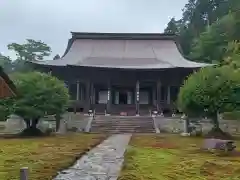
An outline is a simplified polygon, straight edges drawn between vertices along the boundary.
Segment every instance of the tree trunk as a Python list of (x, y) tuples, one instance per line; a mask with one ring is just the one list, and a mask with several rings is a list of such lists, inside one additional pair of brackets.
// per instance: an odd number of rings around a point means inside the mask
[(42, 136), (43, 134), (43, 133), (39, 128), (38, 130), (37, 125), (38, 123), (40, 118), (39, 117), (35, 118), (30, 120), (31, 119), (24, 119), (25, 122), (27, 126), (27, 128), (22, 131), (20, 135), (23, 136), (27, 137), (36, 136)]
[(218, 113), (214, 113), (211, 117), (213, 124), (214, 124), (214, 128), (212, 128), (218, 130), (221, 128), (219, 126)]
[(29, 123), (31, 122), (30, 119), (24, 118), (24, 122), (26, 123), (26, 128), (30, 128), (31, 124)]
[(61, 116), (58, 114), (55, 115), (56, 123), (56, 132), (58, 132), (60, 126)]
[(39, 118), (35, 118), (33, 119), (32, 119), (31, 123), (32, 121), (31, 125), (31, 128), (37, 128), (37, 125), (39, 121)]

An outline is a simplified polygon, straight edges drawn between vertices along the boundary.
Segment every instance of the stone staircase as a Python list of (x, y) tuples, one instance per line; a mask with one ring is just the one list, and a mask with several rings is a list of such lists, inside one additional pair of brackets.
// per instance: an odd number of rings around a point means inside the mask
[(91, 130), (91, 132), (96, 133), (113, 133), (111, 134), (128, 133), (155, 133), (154, 124), (152, 117), (140, 116), (141, 117), (131, 116), (96, 116), (92, 123)]

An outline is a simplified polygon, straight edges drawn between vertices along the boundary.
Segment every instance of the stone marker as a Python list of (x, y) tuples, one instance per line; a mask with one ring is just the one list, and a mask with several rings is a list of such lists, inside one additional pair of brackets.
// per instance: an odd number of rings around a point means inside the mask
[(237, 147), (234, 144), (234, 142), (230, 140), (225, 140), (217, 139), (211, 138), (213, 139), (208, 139), (204, 140), (204, 142), (203, 149), (208, 150), (222, 150), (228, 152), (228, 151), (232, 151)]
[(184, 125), (183, 132), (182, 131), (181, 136), (190, 136), (189, 129), (189, 123), (188, 118), (184, 113), (183, 116), (181, 118), (183, 122), (183, 127)]
[(20, 169), (20, 180), (28, 180), (28, 177), (29, 173), (28, 175), (29, 171), (27, 167), (24, 167)]

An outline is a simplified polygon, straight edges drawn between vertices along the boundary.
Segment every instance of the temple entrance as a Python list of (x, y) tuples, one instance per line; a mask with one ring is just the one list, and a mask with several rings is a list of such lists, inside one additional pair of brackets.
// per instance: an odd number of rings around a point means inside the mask
[(127, 104), (128, 102), (128, 96), (127, 92), (119, 92), (119, 104)]

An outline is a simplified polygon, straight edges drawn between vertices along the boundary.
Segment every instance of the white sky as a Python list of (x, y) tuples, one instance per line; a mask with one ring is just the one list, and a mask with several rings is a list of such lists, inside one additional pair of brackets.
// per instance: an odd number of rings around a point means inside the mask
[(0, 52), (13, 58), (15, 53), (8, 51), (6, 45), (13, 42), (19, 43), (23, 43), (25, 39), (30, 38), (37, 40), (41, 40), (48, 44), (52, 49), (52, 56), (58, 54), (63, 55), (67, 42), (71, 35), (70, 31), (79, 32), (144, 32), (148, 33), (155, 32), (155, 33), (162, 32), (171, 17), (181, 18), (182, 9), (187, 2), (187, 0), (0, 0)]

